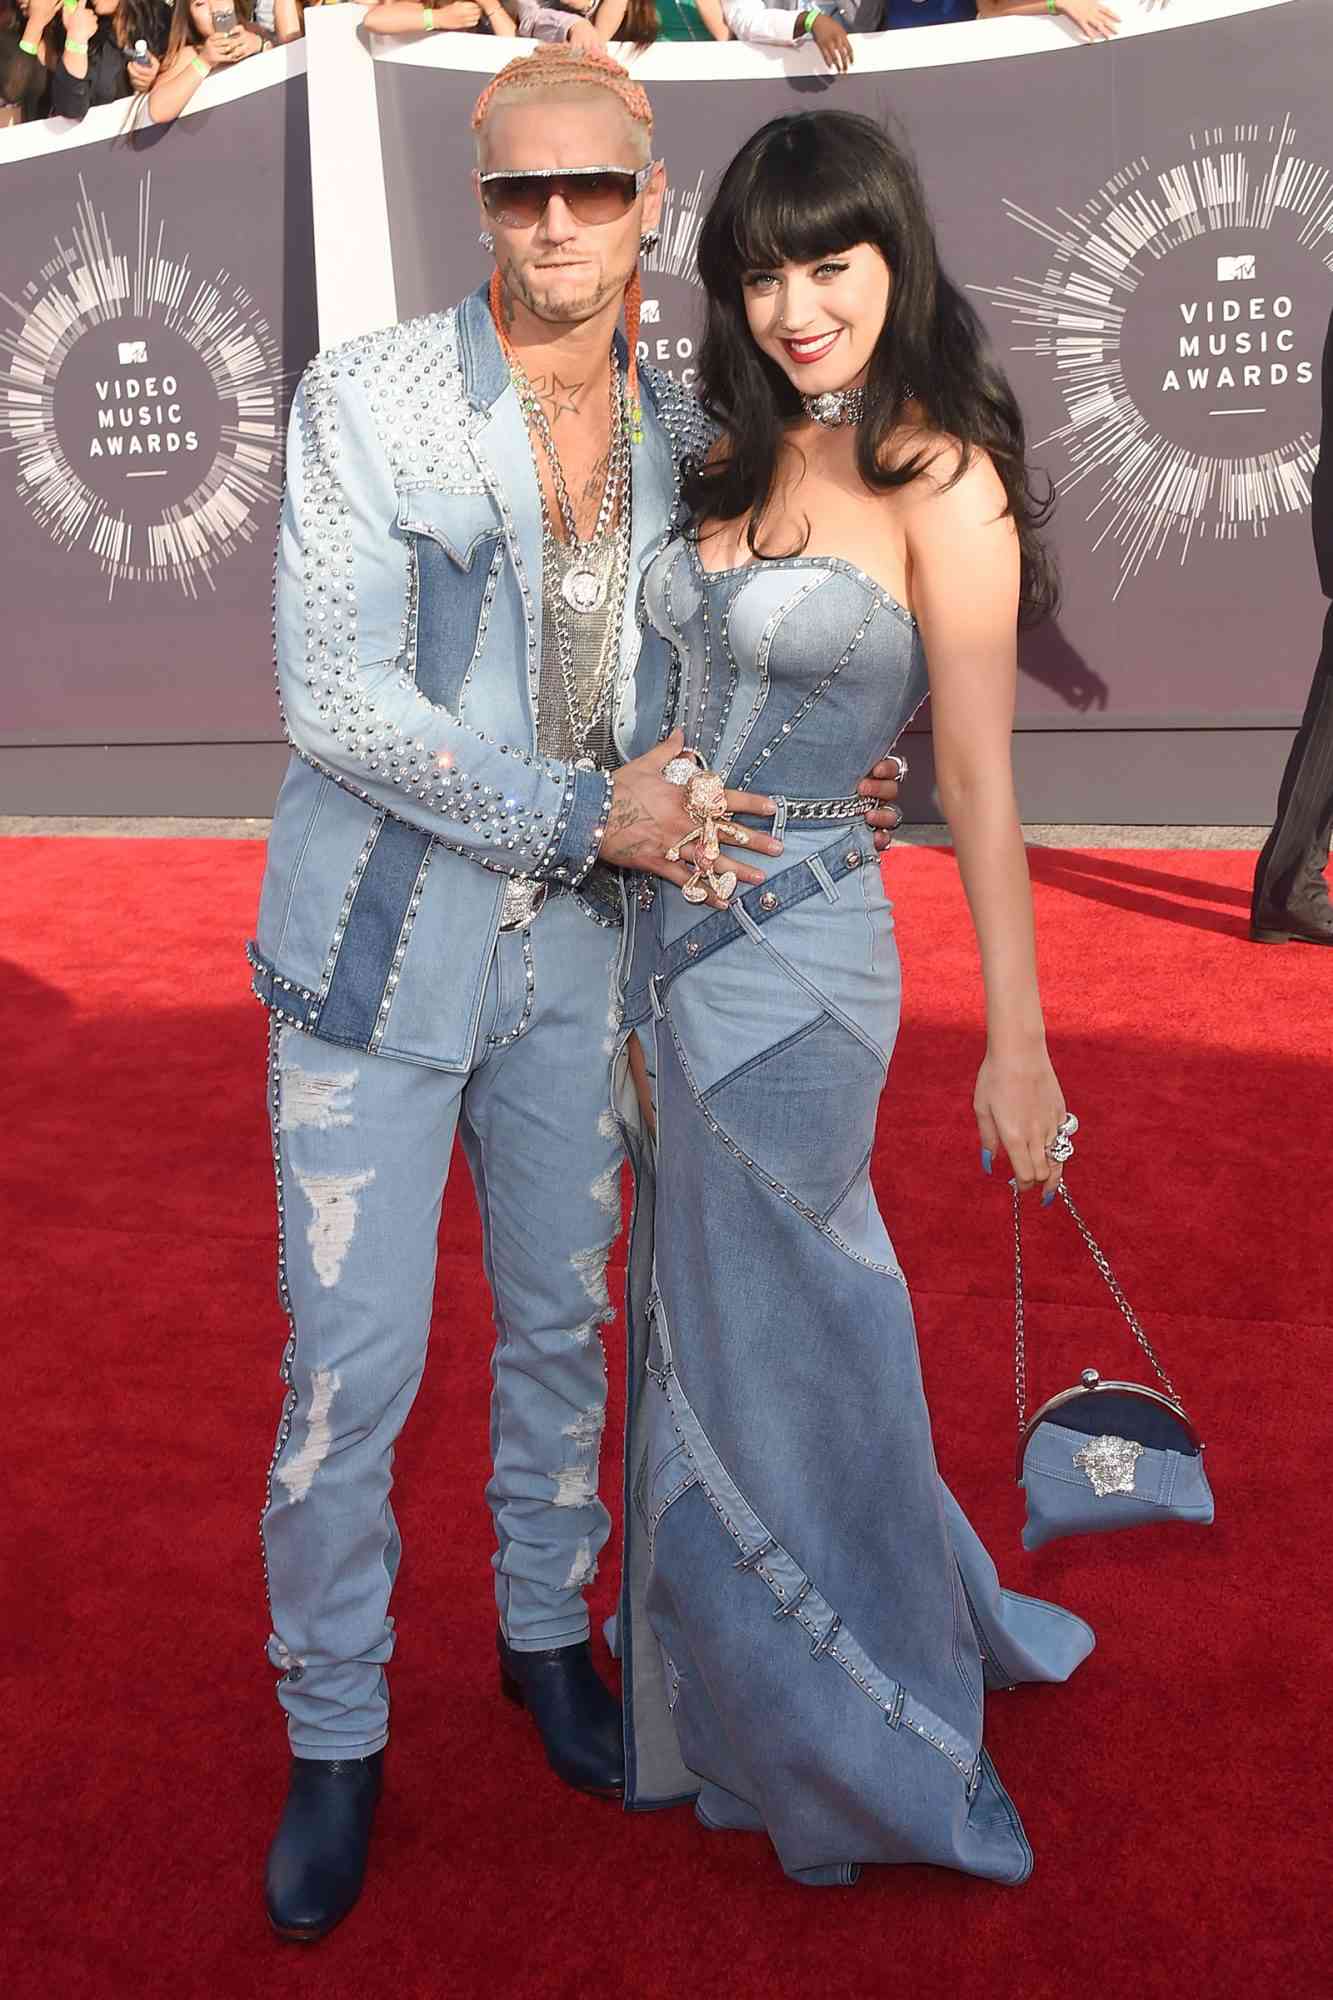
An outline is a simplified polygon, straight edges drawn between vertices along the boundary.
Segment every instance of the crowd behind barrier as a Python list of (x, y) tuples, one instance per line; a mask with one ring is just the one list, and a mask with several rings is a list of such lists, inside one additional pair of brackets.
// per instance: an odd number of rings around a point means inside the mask
[[(47, 116), (79, 120), (90, 108), (126, 99), (143, 100), (130, 113), (159, 124), (174, 120), (213, 74), (267, 48), (302, 36), (306, 0), (69, 0), (0, 0), (0, 128)], [(556, 0), (447, 0), (435, 8), (406, 0), (343, 0), (362, 7), (367, 28), (384, 35), (465, 32), (593, 45), (735, 40), (782, 45), (812, 41), (830, 70), (844, 72), (855, 62), (855, 42), (861, 34), (1008, 16), (1056, 14), (1087, 41), (1114, 35), (1120, 16), (1101, 0), (815, 0)]]

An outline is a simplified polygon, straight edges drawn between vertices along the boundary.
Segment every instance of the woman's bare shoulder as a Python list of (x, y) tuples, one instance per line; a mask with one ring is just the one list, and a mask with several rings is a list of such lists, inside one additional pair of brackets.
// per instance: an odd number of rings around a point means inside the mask
[(905, 512), (937, 511), (941, 508), (962, 518), (1006, 508), (1004, 485), (988, 450), (976, 444), (969, 445), (952, 434), (930, 427), (921, 411), (909, 408), (908, 421), (897, 427), (885, 445), (881, 462), (886, 470), (900, 470), (914, 463), (917, 475), (893, 492), (892, 497)]

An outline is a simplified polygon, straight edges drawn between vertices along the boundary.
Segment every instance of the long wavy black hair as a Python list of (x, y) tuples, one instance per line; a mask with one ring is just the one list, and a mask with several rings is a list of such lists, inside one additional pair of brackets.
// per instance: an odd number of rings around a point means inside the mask
[(728, 166), (702, 225), (696, 259), (708, 301), (695, 390), (727, 436), (724, 451), (686, 468), (682, 493), (694, 522), (750, 516), (746, 539), (756, 557), (755, 531), (772, 496), (785, 428), (801, 413), (801, 397), (785, 373), (754, 342), (746, 317), (741, 281), (747, 272), (811, 263), (865, 242), (877, 247), (893, 280), (886, 320), (868, 366), (864, 415), (856, 435), (857, 468), (867, 488), (883, 492), (905, 486), (923, 473), (939, 450), (929, 445), (892, 464), (885, 446), (914, 398), (930, 431), (958, 441), (962, 454), (951, 478), (959, 478), (978, 449), (989, 453), (1002, 483), (1021, 549), (1020, 618), (1029, 623), (1055, 612), (1059, 580), (1041, 533), (1053, 507), (1053, 489), (1038, 492), (1027, 460), (1022, 414), (974, 310), (943, 272), (921, 184), (910, 156), (873, 119), (845, 111), (819, 110), (775, 118), (751, 137)]

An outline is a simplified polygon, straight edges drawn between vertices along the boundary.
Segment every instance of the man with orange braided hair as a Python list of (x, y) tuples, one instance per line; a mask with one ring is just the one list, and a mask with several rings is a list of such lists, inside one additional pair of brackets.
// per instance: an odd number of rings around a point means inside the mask
[[(696, 833), (681, 786), (663, 776), (683, 745), (669, 718), (669, 662), (642, 650), (634, 603), (641, 569), (668, 531), (682, 458), (709, 442), (699, 412), (668, 376), (637, 370), (638, 261), (659, 215), (664, 186), (645, 93), (604, 54), (551, 46), (505, 66), (478, 101), (476, 190), (496, 276), (461, 306), (354, 340), (316, 358), (293, 405), (278, 575), (278, 672), (292, 759), (275, 815), (252, 965), (271, 1019), (270, 1102), (279, 1197), (280, 1293), (289, 1318), (284, 1401), (262, 1524), (278, 1685), (292, 1752), (288, 1798), (268, 1860), (267, 1912), (281, 1936), (311, 1941), (337, 1924), (360, 1895), (388, 1731), (389, 1603), (400, 1547), (389, 1499), (393, 1448), (425, 1366), (440, 1209), (455, 1136), (461, 1137), (478, 1195), (495, 1320), (491, 1483), (501, 1689), (533, 1717), (553, 1769), (571, 1786), (615, 1798), (625, 1786), (620, 1708), (592, 1665), (585, 1593), (610, 1524), (598, 1493), (609, 1248), (619, 1227), (621, 1138), (609, 1105), (608, 1060), (616, 1028), (623, 869), (685, 885), (693, 874), (678, 849)], [(781, 846), (751, 824), (723, 836), (769, 854)], [(738, 855), (711, 894), (761, 877)], [(729, 792), (727, 811), (763, 817), (771, 801)]]

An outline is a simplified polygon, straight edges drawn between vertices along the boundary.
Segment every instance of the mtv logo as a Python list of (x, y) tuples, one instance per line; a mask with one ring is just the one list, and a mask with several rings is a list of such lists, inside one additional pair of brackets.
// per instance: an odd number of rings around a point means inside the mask
[(147, 344), (146, 340), (118, 342), (118, 360), (121, 365), (146, 364), (148, 360)]
[(641, 323), (648, 324), (660, 324), (660, 300), (653, 298), (645, 298), (642, 302), (640, 315)]
[(1256, 256), (1251, 255), (1221, 256), (1217, 258), (1217, 281), (1222, 282), (1253, 281), (1257, 277)]

